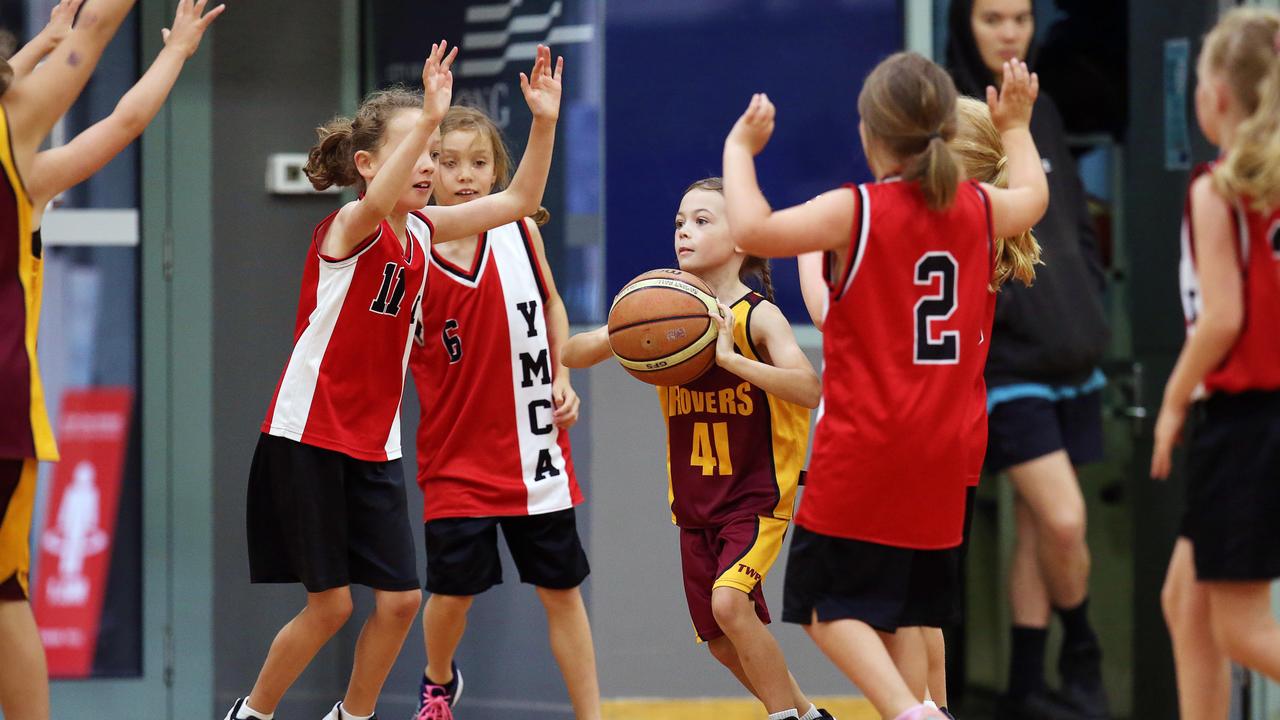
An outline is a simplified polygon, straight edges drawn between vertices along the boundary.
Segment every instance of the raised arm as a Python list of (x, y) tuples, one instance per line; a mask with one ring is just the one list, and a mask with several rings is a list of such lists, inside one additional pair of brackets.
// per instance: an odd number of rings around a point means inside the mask
[(560, 352), (560, 360), (568, 368), (582, 369), (596, 365), (612, 357), (613, 353), (609, 341), (608, 325), (590, 331), (577, 334), (567, 340)]
[[(334, 257), (345, 257), (362, 241), (376, 231), (383, 220), (394, 211), (397, 203), (410, 183), (414, 168), (425, 151), (428, 140), (438, 127), (451, 102), (453, 80), (451, 67), (457, 53), (457, 47), (449, 51), (446, 41), (433, 44), (422, 74), (424, 90), (422, 111), (415, 118), (412, 128), (389, 155), (367, 186), (364, 196), (345, 205), (335, 217), (323, 241), (321, 252)], [(361, 160), (361, 153), (357, 153), (357, 161)]]
[(724, 144), (723, 167), (726, 214), (735, 243), (744, 252), (761, 257), (788, 257), (816, 250), (838, 249), (847, 246), (853, 217), (853, 201), (848, 190), (830, 191), (807, 203), (777, 212), (772, 210), (760, 189), (755, 172), (754, 157), (766, 146), (774, 126), (775, 108), (764, 94), (756, 94), (729, 134)]
[(15, 80), (3, 97), (3, 104), (7, 113), (16, 163), (20, 174), (25, 175), (29, 170), (39, 147), (58, 119), (64, 115), (79, 95), (93, 71), (104, 49), (134, 4), (136, 0), (91, 0), (81, 13), (74, 29), (52, 52), (46, 61), (30, 73)]
[(821, 382), (804, 352), (799, 348), (789, 324), (779, 309), (771, 304), (761, 304), (749, 316), (750, 327), (748, 333), (757, 340), (763, 356), (760, 361), (750, 359), (736, 352), (733, 339), (735, 316), (729, 308), (721, 304), (719, 313), (711, 313), (711, 317), (719, 326), (716, 361), (720, 366), (777, 398), (809, 408), (816, 408), (821, 400)]
[(49, 23), (33, 38), (12, 56), (8, 62), (14, 73), (15, 78), (27, 75), (71, 33), (75, 17), (83, 0), (61, 0), (52, 10)]
[(992, 207), (993, 230), (996, 237), (1016, 237), (1029, 230), (1043, 217), (1049, 202), (1048, 185), (1041, 159), (1029, 129), (1032, 110), (1039, 88), (1038, 76), (1030, 72), (1024, 62), (1013, 61), (1004, 63), (1004, 78), (999, 92), (992, 86), (987, 87), (987, 99), (993, 123), (1000, 132), (1008, 162), (1008, 188), (998, 188), (984, 183)]
[(1193, 183), (1191, 194), (1194, 248), (1203, 309), (1185, 343), (1166, 386), (1155, 430), (1151, 475), (1156, 478), (1166, 478), (1170, 472), (1172, 450), (1182, 430), (1194, 391), (1210, 371), (1221, 363), (1237, 340), (1244, 321), (1243, 283), (1239, 256), (1235, 243), (1230, 207), (1213, 186), (1211, 175), (1204, 174)]
[(221, 4), (205, 14), (206, 0), (179, 0), (172, 29), (162, 30), (165, 46), (142, 78), (121, 98), (111, 115), (87, 129), (65, 145), (38, 153), (26, 178), (27, 186), (37, 213), (41, 213), (49, 200), (97, 172), (141, 134), (163, 105), (185, 63), (196, 51), (207, 28), (226, 8)]
[(441, 242), (471, 236), (533, 214), (537, 211), (545, 189), (552, 157), (562, 89), (563, 57), (558, 58), (553, 73), (550, 48), (539, 45), (535, 63), (530, 75), (520, 74), (521, 88), (533, 116), (528, 142), (520, 163), (510, 185), (502, 191), (455, 206), (430, 206), (424, 210), (431, 219), (436, 229), (432, 242)]

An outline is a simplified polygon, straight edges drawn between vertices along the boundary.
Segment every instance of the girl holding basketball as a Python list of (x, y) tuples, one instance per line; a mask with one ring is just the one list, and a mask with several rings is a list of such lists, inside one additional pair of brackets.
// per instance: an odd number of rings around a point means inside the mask
[[(547, 614), (550, 642), (578, 720), (599, 720), (601, 712), (593, 640), (580, 586), (590, 571), (576, 523), (575, 507), (583, 501), (571, 458), (568, 429), (577, 421), (579, 401), (557, 356), (568, 337), (568, 314), (556, 289), (536, 220), (547, 218), (541, 208), (534, 218), (521, 218), (433, 248), (428, 257), (426, 292), (410, 365), (421, 409), (417, 438), (418, 482), (423, 490), (428, 599), (422, 617), (427, 660), (419, 690), (419, 720), (448, 720), (464, 686), (454, 660), (474, 597), (503, 581), (497, 537), (500, 527), (522, 581), (534, 585)], [(433, 199), (440, 208), (465, 208), (503, 190), (510, 181), (511, 158), (498, 128), (480, 109), (454, 106), (446, 114), (430, 151), (438, 167)]]
[[(1008, 159), (986, 103), (970, 97), (960, 97), (956, 103), (957, 134), (947, 142), (967, 178), (999, 187), (1008, 187)], [(1034, 280), (1042, 249), (1029, 230), (1016, 237), (995, 239), (996, 266), (987, 303), (995, 303), (995, 295), (1007, 280), (1014, 279), (1029, 287)], [(972, 452), (969, 462), (969, 479), (965, 502), (964, 540), (957, 550), (957, 565), (963, 572), (976, 492), (987, 444), (987, 405), (984, 379), (979, 376), (975, 387), (971, 434)], [(830, 297), (823, 275), (823, 253), (815, 251), (798, 257), (801, 289), (807, 308), (816, 327), (821, 328)], [(950, 716), (947, 706), (945, 643), (941, 628), (921, 628), (927, 659), (928, 694), (944, 714)], [(989, 342), (981, 342), (978, 347), (980, 365), (984, 363)], [(988, 338), (992, 330), (988, 324), (983, 331)], [(962, 616), (962, 607), (958, 605), (957, 616)]]
[(976, 402), (954, 402), (955, 388), (980, 388), (983, 334), (991, 322), (990, 286), (996, 270), (995, 238), (1020, 236), (1034, 225), (1047, 205), (1046, 181), (1028, 125), (1039, 82), (1021, 63), (1006, 64), (1001, 92), (988, 88), (988, 103), (1008, 156), (1009, 189), (962, 180), (961, 168), (946, 143), (956, 135), (956, 89), (944, 70), (919, 55), (901, 52), (883, 61), (869, 76), (858, 99), (863, 147), (877, 182), (833, 190), (804, 205), (772, 212), (757, 183), (753, 157), (765, 147), (773, 129), (774, 109), (765, 96), (757, 95), (727, 138), (724, 151), (727, 214), (741, 250), (770, 257), (817, 251), (828, 252), (829, 304), (824, 322), (824, 401), (786, 578), (784, 619), (804, 625), (819, 647), (864, 693), (884, 717), (906, 720), (945, 716), (923, 704), (927, 669), (916, 632), (896, 633), (900, 628), (941, 627), (955, 620), (956, 548), (961, 543), (966, 489), (975, 452), (972, 434)]
[(418, 609), (421, 599), (400, 462), (399, 408), (413, 332), (423, 290), (427, 243), (459, 238), (524, 217), (538, 208), (549, 168), (560, 97), (560, 64), (552, 73), (549, 49), (539, 46), (531, 77), (521, 76), (521, 88), (534, 116), (527, 151), (509, 189), (462, 207), (434, 207), (410, 216), (429, 201), (436, 168), (428, 146), (451, 102), (453, 53), (443, 42), (434, 46), (423, 70), (423, 94), (393, 88), (368, 95), (354, 119), (338, 118), (321, 128), (305, 169), (315, 188), (356, 185), (361, 195), (324, 219), (315, 230), (305, 266), (294, 348), (262, 427), (249, 478), (248, 539), (252, 582), (301, 582), (307, 591), (306, 607), (277, 634), (250, 696), (236, 701), (226, 719), (272, 718), (281, 697), (328, 640), (352, 614), (351, 583), (373, 587), (376, 608), (359, 634), (349, 688), (325, 720), (371, 719), (378, 695)]
[(1161, 599), (1173, 644), (1181, 718), (1226, 718), (1231, 702), (1230, 661), (1280, 681), (1280, 628), (1271, 612), (1270, 583), (1280, 575), (1280, 537), (1275, 520), (1280, 503), (1280, 339), (1274, 330), (1280, 321), (1280, 107), (1280, 12), (1243, 8), (1229, 11), (1206, 37), (1197, 67), (1196, 114), (1205, 137), (1220, 148), (1219, 160), (1197, 170), (1190, 185), (1184, 218), (1180, 277), (1188, 337), (1166, 387), (1156, 426), (1151, 475), (1163, 479), (1171, 472), (1171, 453), (1189, 413), (1198, 417), (1187, 450), (1188, 500), (1179, 538), (1173, 552)]
[[(817, 406), (821, 392), (818, 376), (797, 343), (786, 319), (773, 303), (767, 262), (738, 251), (725, 219), (723, 185), (717, 177), (693, 183), (685, 193), (675, 219), (675, 249), (680, 268), (705, 280), (721, 300), (720, 312), (712, 315), (719, 327), (714, 367), (682, 386), (657, 388), (668, 436), (669, 490), (673, 520), (679, 527), (686, 599), (698, 638), (763, 703), (771, 718), (801, 718), (808, 720), (831, 716), (811, 704), (788, 671), (781, 650), (764, 625), (770, 620), (761, 585), (780, 550), (792, 513), (797, 485), (807, 450), (810, 408)], [(608, 326), (572, 337), (561, 356), (567, 367), (586, 368), (612, 357)], [(763, 286), (763, 296), (745, 283), (755, 276)]]

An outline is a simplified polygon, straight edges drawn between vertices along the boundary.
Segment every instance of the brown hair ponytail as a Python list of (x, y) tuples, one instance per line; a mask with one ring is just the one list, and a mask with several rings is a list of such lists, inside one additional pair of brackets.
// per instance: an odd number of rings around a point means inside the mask
[(1227, 13), (1207, 36), (1202, 54), (1208, 68), (1224, 77), (1237, 101), (1248, 116), (1239, 126), (1232, 146), (1213, 172), (1214, 185), (1225, 197), (1235, 200), (1246, 198), (1265, 211), (1280, 204), (1280, 12), (1256, 8), (1237, 8)]
[[(1008, 178), (1007, 161), (999, 133), (992, 122), (986, 103), (970, 97), (959, 97), (956, 108), (957, 131), (950, 145), (968, 178), (1000, 187), (1007, 187)], [(996, 265), (989, 288), (994, 292), (1010, 279), (1016, 279), (1029, 287), (1034, 280), (1036, 266), (1041, 264), (1041, 248), (1029, 229), (1017, 237), (995, 239)]]
[(917, 182), (931, 210), (944, 210), (952, 204), (961, 178), (959, 165), (947, 144), (956, 133), (955, 109), (957, 94), (952, 78), (939, 66), (918, 54), (899, 52), (881, 62), (869, 75), (859, 95), (858, 110), (869, 137), (904, 164), (904, 180)]
[(363, 192), (365, 184), (355, 165), (355, 153), (363, 151), (374, 151), (383, 144), (388, 124), (398, 111), (421, 109), (422, 95), (399, 85), (391, 88), (374, 92), (366, 96), (354, 118), (337, 117), (316, 130), (318, 141), (311, 149), (303, 170), (317, 191), (336, 186), (340, 187), (355, 186)]

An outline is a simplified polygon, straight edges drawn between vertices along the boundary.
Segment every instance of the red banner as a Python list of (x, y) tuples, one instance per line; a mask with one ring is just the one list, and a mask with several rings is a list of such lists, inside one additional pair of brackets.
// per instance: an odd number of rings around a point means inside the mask
[(133, 394), (130, 388), (100, 387), (70, 390), (63, 394), (57, 436), (61, 459), (55, 466), (43, 521), (37, 526), (38, 574), (32, 596), (33, 609), (47, 655), (51, 678), (84, 678), (91, 674), (109, 569), (130, 421)]

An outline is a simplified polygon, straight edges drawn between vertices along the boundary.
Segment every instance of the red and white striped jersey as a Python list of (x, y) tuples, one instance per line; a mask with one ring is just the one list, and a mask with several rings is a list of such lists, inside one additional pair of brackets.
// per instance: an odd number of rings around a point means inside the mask
[(424, 521), (442, 518), (535, 515), (567, 509), (583, 502), (575, 477), (568, 435), (553, 424), (552, 375), (553, 364), (545, 314), (546, 282), (524, 220), (493, 229), (480, 236), (470, 268), (458, 268), (433, 251), (430, 255), (421, 324), (409, 363), (422, 410), (418, 433), (418, 482), (424, 492)]
[[(1202, 384), (1205, 391), (1236, 393), (1251, 390), (1280, 390), (1280, 207), (1265, 214), (1251, 207), (1247, 201), (1237, 201), (1232, 204), (1232, 217), (1236, 236), (1244, 296), (1244, 324), (1234, 346), (1221, 364), (1207, 374)], [(1180, 266), (1180, 283), (1187, 334), (1193, 333), (1196, 321), (1203, 310), (1203, 299), (1199, 284), (1192, 227), (1190, 196), (1188, 191), (1181, 236), (1182, 254)], [(1191, 183), (1213, 169), (1213, 164), (1198, 167), (1192, 176)]]
[(262, 432), (339, 452), (360, 460), (385, 461), (401, 457), (399, 412), (416, 314), (421, 301), (425, 278), (426, 250), (433, 229), (425, 219), (411, 224), (403, 247), (387, 221), (345, 258), (324, 257), (318, 249), (336, 214), (336, 210), (316, 227), (305, 265), (292, 353), (281, 378), (262, 427)]
[(984, 354), (977, 341), (990, 327), (991, 225), (985, 192), (975, 183), (960, 183), (954, 203), (945, 211), (931, 212), (915, 182), (888, 181), (854, 187), (856, 211), (843, 277), (831, 284), (831, 300), (824, 328), (823, 395), (804, 496), (795, 523), (817, 533), (892, 546), (921, 549), (948, 549), (961, 543), (966, 488), (971, 476), (979, 382)]

